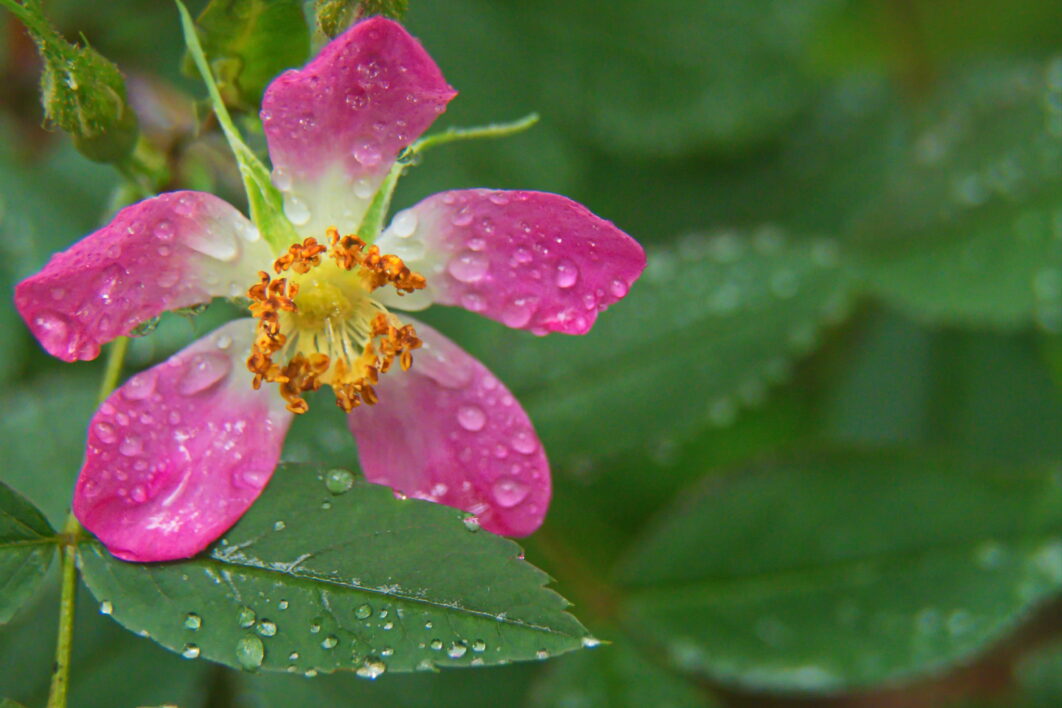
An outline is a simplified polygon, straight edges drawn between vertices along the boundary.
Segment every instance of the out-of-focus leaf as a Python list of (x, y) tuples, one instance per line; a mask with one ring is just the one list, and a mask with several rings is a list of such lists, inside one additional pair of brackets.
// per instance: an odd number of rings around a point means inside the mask
[(23, 494), (42, 510), (55, 526), (61, 526), (69, 508), (73, 485), (84, 456), (87, 423), (96, 406), (98, 379), (89, 372), (77, 373), (56, 374), (45, 382), (34, 382), (6, 393), (0, 399), (5, 414), (0, 417), (0, 446), (3, 450), (4, 464), (0, 471), (0, 479)]
[(312, 672), (347, 669), (371, 679), (386, 671), (430, 670), (437, 666), (479, 666), (542, 658), (582, 647), (588, 631), (564, 609), (568, 602), (544, 585), (549, 577), (523, 560), (518, 545), (462, 521), (462, 512), (429, 502), (395, 498), (390, 489), (356, 480), (351, 472), (288, 464), (278, 469), (264, 494), (234, 528), (205, 554), (183, 563), (131, 564), (114, 559), (97, 543), (82, 547), (82, 570), (87, 584), (121, 624), (187, 656), (208, 658), (237, 668)]
[(236, 695), (237, 705), (258, 708), (291, 708), (295, 706), (355, 706), (365, 708), (466, 708), (477, 706), (517, 706), (522, 704), (531, 678), (540, 667), (536, 665), (521, 664), (510, 666), (493, 667), (488, 671), (480, 671), (469, 677), (467, 672), (447, 670), (398, 676), (384, 675), (374, 682), (367, 682), (345, 672), (320, 676), (308, 681), (302, 675), (293, 676), (270, 674), (241, 676)]
[(759, 2), (685, 0), (648, 6), (640, 0), (619, 0), (603, 5), (556, 1), (508, 5), (511, 22), (535, 42), (533, 58), (538, 94), (564, 112), (567, 122), (600, 147), (618, 153), (656, 157), (709, 150), (726, 153), (769, 139), (808, 105), (819, 85), (810, 62), (809, 49), (815, 45), (819, 31), (845, 4), (836, 0), (766, 0)]
[[(124, 630), (100, 612), (90, 593), (82, 591), (79, 595), (76, 609), (71, 671), (69, 705), (79, 708), (113, 708), (117, 707), (178, 705), (182, 708), (200, 708), (207, 704), (208, 665), (201, 662), (190, 662)], [(47, 700), (55, 648), (58, 599), (58, 577), (46, 585), (46, 590), (0, 634), (0, 690), (31, 707), (44, 706)]]
[(1024, 704), (1030, 708), (1057, 708), (1062, 702), (1062, 642), (1055, 641), (1037, 650), (1022, 660), (1017, 667), (1017, 683), (1022, 689)]
[(753, 232), (689, 237), (676, 248), (650, 252), (648, 269), (627, 298), (600, 315), (592, 332), (583, 337), (535, 337), (506, 333), (506, 346), (498, 346), (498, 329), (455, 318), (441, 324), (443, 331), (463, 330), (453, 338), (479, 356), (518, 394), (555, 460), (564, 465), (590, 456), (600, 458), (663, 441), (668, 445), (705, 424), (730, 425), (743, 406), (761, 403), (771, 385), (786, 378), (794, 359), (816, 347), (823, 324), (839, 322), (848, 312), (850, 280), (841, 266), (837, 243), (829, 239), (801, 241), (767, 226)]
[(627, 593), (620, 613), (627, 627), (666, 653), (677, 666), (731, 683), (772, 690), (827, 691), (863, 686), (937, 670), (972, 655), (1003, 635), (1038, 601), (1062, 590), (1062, 475), (1059, 470), (1003, 471), (967, 459), (927, 453), (837, 451), (753, 466), (740, 474), (713, 482), (666, 515), (657, 529), (634, 550), (619, 575)]
[(6, 623), (37, 590), (55, 554), (55, 532), (41, 513), (26, 500), (4, 484), (0, 483), (0, 624)]
[[(195, 25), (200, 33), (203, 48), (219, 79), (219, 87), (228, 102), (248, 110), (257, 110), (265, 88), (272, 79), (284, 70), (304, 63), (310, 51), (309, 30), (300, 0), (212, 0), (197, 18)], [(186, 60), (186, 71), (195, 74), (190, 61)]]
[(878, 203), (868, 209), (861, 226), (863, 247), (860, 251), (873, 290), (884, 299), (933, 322), (1016, 327), (1035, 321), (1050, 332), (1062, 331), (1062, 57), (1043, 64), (971, 69), (946, 86), (919, 118), (923, 126)]
[(656, 664), (651, 657), (639, 652), (632, 643), (623, 638), (593, 651), (581, 652), (558, 660), (545, 672), (531, 693), (530, 705), (536, 708), (640, 708), (647, 705), (656, 708), (712, 708), (720, 705), (691, 683)]

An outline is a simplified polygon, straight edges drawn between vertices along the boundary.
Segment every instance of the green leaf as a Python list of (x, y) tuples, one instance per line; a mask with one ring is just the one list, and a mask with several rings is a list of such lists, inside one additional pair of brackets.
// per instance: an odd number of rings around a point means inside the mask
[(372, 679), (384, 671), (430, 670), (437, 666), (491, 665), (554, 655), (582, 647), (587, 631), (564, 609), (568, 602), (544, 586), (548, 576), (522, 560), (518, 545), (463, 522), (461, 511), (428, 502), (395, 498), (390, 489), (355, 480), (352, 473), (305, 465), (283, 465), (277, 470), (267, 490), (240, 522), (205, 554), (183, 563), (131, 564), (116, 560), (95, 542), (83, 547), (82, 568), (85, 583), (121, 624), (187, 656), (198, 656), (239, 668), (317, 673), (347, 669)]
[(22, 704), (8, 698), (0, 698), (0, 708), (25, 708)]
[(565, 657), (554, 663), (541, 679), (531, 694), (530, 705), (536, 708), (640, 708), (644, 706), (659, 708), (713, 708), (720, 705), (697, 687), (683, 678), (667, 671), (647, 656), (639, 652), (634, 644), (625, 639), (619, 639), (612, 643), (589, 652), (581, 652)]
[(1022, 659), (1017, 668), (1017, 682), (1022, 689), (1023, 696), (1029, 708), (1056, 708), (1062, 701), (1062, 643), (1057, 640), (1038, 649)]
[(69, 508), (72, 487), (84, 457), (87, 422), (95, 409), (100, 378), (91, 371), (79, 372), (65, 371), (44, 382), (37, 381), (5, 393), (0, 399), (5, 414), (0, 417), (0, 447), (4, 454), (4, 465), (0, 473), (0, 479), (30, 499), (56, 527), (61, 526)]
[(615, 0), (607, 5), (554, 1), (509, 5), (509, 23), (550, 50), (533, 53), (532, 60), (539, 97), (549, 101), (582, 136), (615, 153), (653, 157), (711, 150), (728, 153), (766, 140), (780, 132), (813, 98), (820, 82), (814, 75), (808, 50), (815, 46), (820, 29), (844, 6), (835, 0), (768, 0), (761, 2), (684, 0), (653, 5), (650, 22), (642, 0)]
[(7, 486), (0, 482), (0, 624), (8, 622), (18, 610), (37, 590), (55, 554), (55, 532), (41, 513), (27, 501)]
[(679, 667), (730, 683), (771, 690), (832, 691), (890, 681), (938, 670), (972, 655), (1009, 631), (1036, 603), (1062, 590), (1062, 470), (1005, 471), (963, 458), (920, 452), (834, 452), (754, 465), (738, 474), (709, 484), (663, 516), (663, 522), (633, 551), (619, 574), (627, 593), (620, 614), (630, 630), (660, 648)]
[(219, 88), (230, 104), (256, 112), (266, 87), (272, 79), (285, 69), (303, 64), (309, 55), (310, 47), (309, 29), (299, 0), (211, 0), (196, 21), (203, 48), (218, 76)]
[(885, 300), (932, 322), (1001, 327), (1023, 326), (1035, 321), (1050, 332), (1062, 332), (1062, 57), (1045, 64), (1006, 65), (970, 70), (947, 85), (917, 119), (921, 127), (879, 201), (862, 218), (862, 257), (872, 289)]
[(450, 318), (455, 327), (442, 323), (442, 329), (488, 364), (515, 392), (528, 410), (553, 459), (563, 463), (671, 442), (706, 424), (731, 425), (741, 407), (761, 403), (771, 385), (786, 378), (793, 360), (816, 346), (823, 325), (841, 320), (847, 314), (850, 282), (840, 263), (837, 243), (829, 239), (799, 240), (768, 226), (755, 231), (688, 237), (676, 248), (651, 251), (647, 271), (625, 299), (600, 315), (592, 331), (584, 337), (536, 337), (507, 334), (506, 346), (499, 348), (497, 329), (470, 324), (453, 334), (465, 319)]

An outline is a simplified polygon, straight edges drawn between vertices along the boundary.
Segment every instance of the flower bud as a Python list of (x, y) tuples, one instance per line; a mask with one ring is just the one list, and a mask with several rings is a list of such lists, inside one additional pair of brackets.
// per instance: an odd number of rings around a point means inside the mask
[[(138, 137), (138, 121), (135, 113), (128, 103), (124, 79), (116, 66), (92, 48), (70, 45), (54, 34), (50, 37), (36, 37), (45, 63), (41, 81), (42, 102), (47, 120), (70, 134), (77, 149), (89, 159), (100, 162), (121, 162), (131, 153)], [(62, 43), (61, 48), (52, 43)]]

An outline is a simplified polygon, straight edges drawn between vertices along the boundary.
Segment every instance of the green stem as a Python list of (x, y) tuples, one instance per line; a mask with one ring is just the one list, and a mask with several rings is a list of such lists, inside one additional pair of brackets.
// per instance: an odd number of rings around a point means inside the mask
[[(59, 607), (59, 620), (54, 669), (46, 708), (66, 708), (67, 702), (77, 585), (77, 548), (83, 529), (72, 513), (67, 518), (60, 538), (61, 592)], [(103, 402), (117, 386), (124, 363), (129, 341), (128, 337), (119, 337), (110, 346), (104, 374), (99, 394), (99, 403)]]
[(540, 120), (536, 112), (514, 121), (467, 128), (450, 128), (443, 132), (427, 136), (415, 142), (411, 147), (413, 153), (418, 154), (430, 148), (456, 141), (481, 139), (486, 138), (490, 139), (506, 137), (522, 132), (532, 127)]

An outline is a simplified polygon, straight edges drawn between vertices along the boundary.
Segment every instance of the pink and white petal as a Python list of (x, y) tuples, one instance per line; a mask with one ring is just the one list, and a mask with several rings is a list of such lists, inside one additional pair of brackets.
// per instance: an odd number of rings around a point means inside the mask
[(438, 193), (397, 215), (377, 243), (383, 252), (399, 255), (411, 269), (426, 276), (428, 287), (407, 297), (379, 290), (379, 297), (387, 306), (402, 309), (419, 309), (432, 302), (460, 306), (519, 329), (526, 329), (541, 335), (551, 332), (583, 334), (590, 330), (598, 314), (624, 296), (646, 266), (644, 249), (624, 232), (568, 198), (551, 193), (477, 189)]
[(76, 485), (73, 503), (74, 515), (119, 558), (141, 562), (171, 560), (193, 556), (215, 540), (237, 521), (266, 486), (277, 463), (291, 417), (274, 385), (254, 391), (245, 364), (255, 332), (255, 320), (241, 319), (226, 324), (160, 364), (131, 378), (102, 404), (90, 422), (85, 461)]
[(103, 344), (136, 328), (140, 324), (166, 311), (210, 301), (214, 297), (244, 294), (257, 280), (257, 271), (268, 267), (274, 256), (253, 225), (235, 208), (213, 195), (187, 191), (166, 193), (123, 208), (108, 225), (53, 256), (41, 271), (20, 282), (15, 289), (15, 305), (35, 337), (49, 353), (68, 362), (95, 359)]
[(284, 194), (286, 214), (302, 235), (322, 237), (330, 225), (345, 233), (355, 233), (373, 196), (401, 150), (417, 138), (456, 95), (424, 48), (397, 23), (377, 16), (358, 23), (330, 43), (303, 70), (291, 70), (278, 77), (265, 91), (261, 116), (274, 170), (274, 183)]
[(551, 485), (547, 459), (528, 416), (504, 385), (483, 365), (438, 332), (417, 321), (412, 322), (425, 345), (416, 351), (413, 366), (409, 371), (393, 370), (383, 375), (376, 389), (380, 400), (376, 405), (363, 405), (350, 413), (347, 422), (357, 441), (362, 469), (369, 481), (387, 485), (407, 495), (443, 503), (476, 514), (482, 527), (496, 533), (513, 536), (529, 535), (542, 524), (550, 499)]

